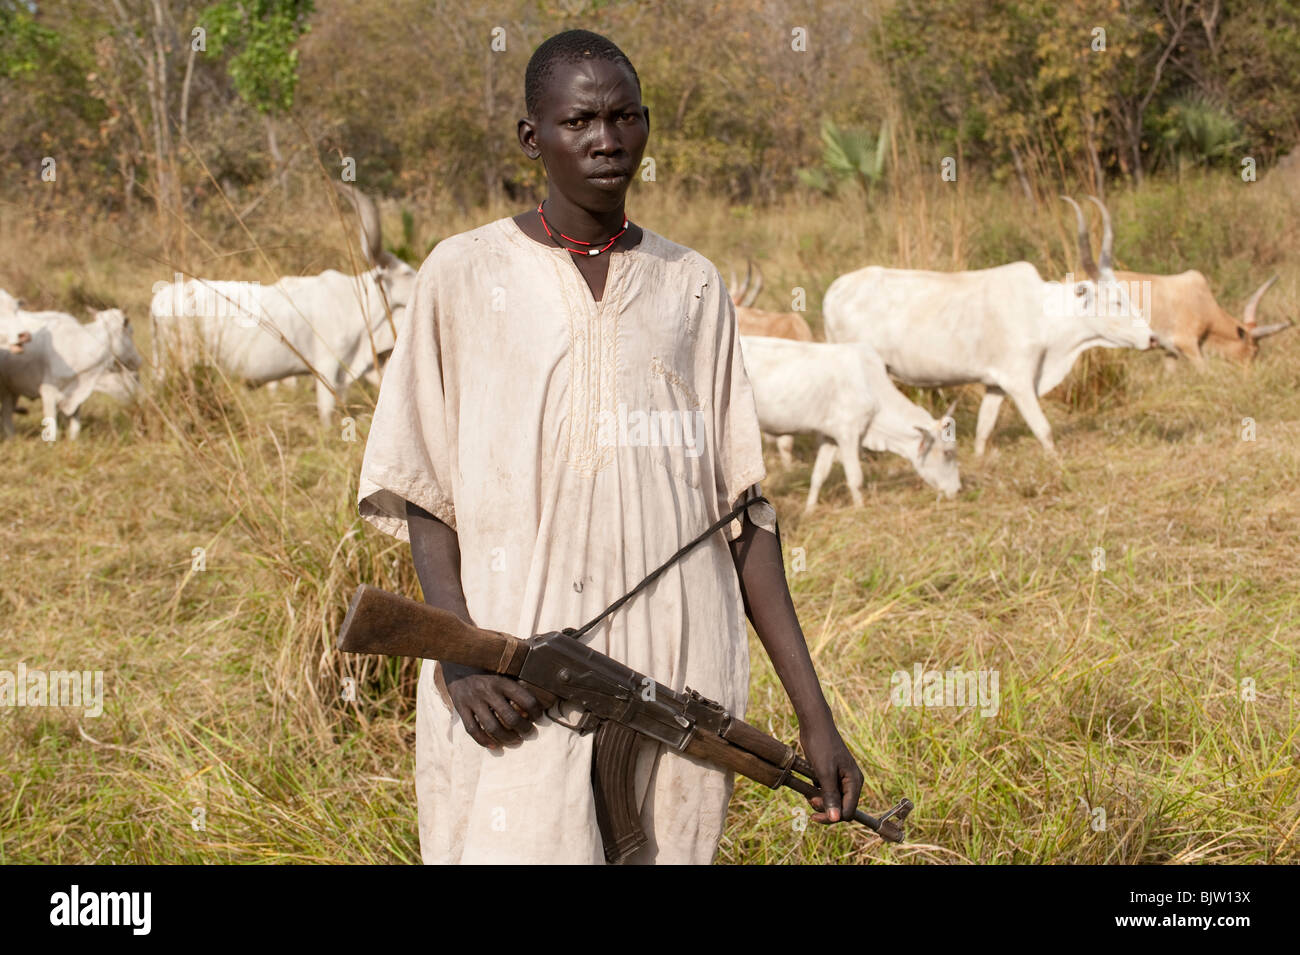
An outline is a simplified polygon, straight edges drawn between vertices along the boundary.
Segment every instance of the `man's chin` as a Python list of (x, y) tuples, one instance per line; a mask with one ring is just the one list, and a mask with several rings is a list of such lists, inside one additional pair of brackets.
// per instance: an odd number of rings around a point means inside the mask
[(591, 213), (600, 214), (616, 211), (623, 206), (630, 184), (630, 176), (620, 181), (604, 182), (597, 180), (585, 180), (571, 191), (565, 190), (566, 197), (577, 206)]

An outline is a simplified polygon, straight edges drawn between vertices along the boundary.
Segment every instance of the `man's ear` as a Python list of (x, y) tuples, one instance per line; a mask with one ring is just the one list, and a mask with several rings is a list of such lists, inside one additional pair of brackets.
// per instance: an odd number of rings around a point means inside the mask
[(524, 153), (530, 160), (537, 160), (540, 156), (540, 149), (536, 141), (536, 131), (534, 123), (530, 117), (524, 117), (517, 122), (517, 134), (519, 142)]

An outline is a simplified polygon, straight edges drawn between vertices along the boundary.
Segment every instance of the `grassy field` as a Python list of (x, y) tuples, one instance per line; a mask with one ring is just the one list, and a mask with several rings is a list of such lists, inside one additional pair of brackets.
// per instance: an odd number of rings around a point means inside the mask
[[(957, 414), (964, 488), (955, 502), (937, 502), (898, 457), (869, 457), (866, 507), (851, 508), (838, 468), (814, 517), (799, 517), (813, 456), (806, 438), (789, 473), (770, 454), (767, 489), (778, 505), (795, 604), (842, 729), (868, 775), (865, 809), (879, 812), (905, 794), (916, 802), (907, 845), (887, 848), (869, 833), (801, 825), (798, 798), (739, 781), (719, 862), (1132, 863), (1136, 862), (1297, 862), (1300, 600), (1293, 573), (1300, 560), (1300, 334), (1269, 339), (1254, 370), (1214, 362), (1207, 374), (1166, 374), (1155, 354), (1091, 356), (1045, 405), (1065, 466), (1049, 461), (1008, 402), (988, 460), (976, 462), (970, 449), (979, 391), (962, 389)], [(407, 547), (361, 526), (354, 491), (374, 392), (350, 392), (358, 440), (317, 425), (308, 388), (270, 393), (201, 377), (150, 388), (129, 408), (95, 396), (80, 441), (41, 442), (36, 407), (0, 454), (0, 665), (105, 671), (104, 715), (57, 708), (0, 710), (0, 862), (416, 862), (411, 667), (342, 661), (330, 648), (348, 596), (359, 581), (418, 595)], [(734, 208), (640, 188), (628, 208), (634, 219), (708, 254), (725, 272), (751, 256), (763, 263), (769, 287), (759, 305), (785, 307), (775, 289), (806, 287), (813, 314), (833, 276), (871, 261), (934, 268), (980, 267), (1025, 256), (1053, 276), (1074, 265), (1064, 206), (1035, 208), (996, 187), (917, 194), (883, 193), (872, 203), (797, 198), (777, 209)], [(1161, 272), (1199, 266), (1230, 310), (1268, 273), (1282, 274), (1260, 321), (1298, 314), (1297, 204), (1259, 187), (1197, 179), (1112, 198), (1121, 265)], [(142, 222), (132, 228), (0, 205), (0, 285), (41, 307), (119, 304), (145, 327), (149, 286), (172, 272)], [(247, 231), (217, 217), (194, 225), (190, 267), (233, 279), (345, 265), (343, 234), (323, 198), (310, 211), (263, 208)], [(998, 673), (999, 711), (891, 706), (891, 674), (916, 666)], [(750, 721), (792, 740), (796, 729), (779, 684), (754, 640)], [(414, 209), (416, 247), (512, 210), (490, 208), (465, 216)], [(385, 207), (385, 225), (400, 235), (398, 209)], [(341, 699), (346, 677), (357, 680), (357, 700)], [(951, 396), (923, 395), (933, 410)]]

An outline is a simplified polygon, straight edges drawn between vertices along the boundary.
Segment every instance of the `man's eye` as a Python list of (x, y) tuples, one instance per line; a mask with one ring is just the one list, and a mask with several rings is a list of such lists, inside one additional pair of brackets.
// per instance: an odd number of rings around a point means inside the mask
[(586, 121), (585, 120), (577, 118), (573, 119), (569, 119), (565, 121), (565, 125), (572, 128), (576, 128)]

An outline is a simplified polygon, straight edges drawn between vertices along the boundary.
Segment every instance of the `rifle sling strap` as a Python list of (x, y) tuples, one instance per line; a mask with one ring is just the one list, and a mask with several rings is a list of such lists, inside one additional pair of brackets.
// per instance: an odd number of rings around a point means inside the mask
[[(598, 615), (577, 630), (567, 629), (563, 632), (575, 638), (581, 638), (606, 617), (620, 608), (633, 597), (657, 578), (692, 549), (747, 510), (752, 505), (762, 503), (772, 506), (770, 501), (764, 495), (755, 495), (735, 507), (727, 514), (717, 520), (693, 540), (678, 549), (675, 553), (628, 592), (616, 600)], [(777, 528), (778, 546), (780, 548), (779, 527)]]

